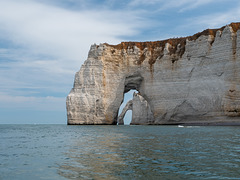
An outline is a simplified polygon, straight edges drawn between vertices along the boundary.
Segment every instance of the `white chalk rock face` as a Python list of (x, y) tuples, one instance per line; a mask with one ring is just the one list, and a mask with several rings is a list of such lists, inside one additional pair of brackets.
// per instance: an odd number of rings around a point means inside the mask
[(154, 123), (154, 119), (153, 114), (152, 115), (151, 109), (147, 101), (138, 93), (134, 93), (133, 95), (132, 106), (132, 120), (130, 124), (133, 125), (145, 125)]
[(153, 117), (148, 120), (141, 119), (140, 111), (134, 110), (134, 103), (133, 106), (133, 124), (202, 124), (206, 125), (211, 124), (240, 124), (240, 33), (240, 23), (233, 23), (218, 29), (209, 29), (191, 36), (184, 38), (170, 39), (162, 41), (150, 42), (126, 42), (116, 45), (103, 44), (91, 46), (88, 58), (81, 67), (80, 71), (76, 73), (75, 77), (74, 86), (66, 100), (68, 124), (117, 124), (118, 112), (120, 106), (123, 100), (124, 93), (132, 89), (136, 89), (147, 102)]

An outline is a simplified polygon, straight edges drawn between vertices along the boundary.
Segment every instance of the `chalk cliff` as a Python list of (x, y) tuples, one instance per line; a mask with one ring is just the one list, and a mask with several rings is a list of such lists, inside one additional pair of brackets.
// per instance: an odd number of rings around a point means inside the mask
[(82, 66), (79, 72), (75, 74), (74, 86), (66, 100), (68, 124), (116, 124), (119, 108), (123, 100), (124, 93), (132, 89), (138, 90), (141, 95), (148, 103), (153, 116), (152, 120), (147, 124), (240, 124), (240, 34), (240, 23), (232, 23), (219, 29), (209, 29), (191, 36), (183, 38), (170, 39), (162, 41), (148, 42), (123, 42), (117, 45), (102, 44), (91, 46), (87, 59)]

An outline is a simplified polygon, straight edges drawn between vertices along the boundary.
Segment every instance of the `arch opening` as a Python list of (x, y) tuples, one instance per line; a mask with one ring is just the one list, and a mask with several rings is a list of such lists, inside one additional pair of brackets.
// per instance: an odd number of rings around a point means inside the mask
[(131, 90), (127, 91), (129, 92), (124, 93), (124, 99), (119, 109), (118, 116), (118, 122), (116, 122), (120, 125), (130, 125), (130, 124), (132, 120), (132, 105), (133, 95), (134, 93), (138, 93), (138, 91), (136, 90), (131, 89)]
[(144, 80), (140, 73), (136, 72), (136, 73), (130, 75), (125, 78), (123, 95), (122, 98), (122, 103), (118, 105), (121, 107), (117, 109), (119, 109), (117, 119), (117, 124), (120, 125), (124, 125), (151, 124), (154, 122), (154, 118), (152, 113), (151, 108), (148, 102), (141, 86)]

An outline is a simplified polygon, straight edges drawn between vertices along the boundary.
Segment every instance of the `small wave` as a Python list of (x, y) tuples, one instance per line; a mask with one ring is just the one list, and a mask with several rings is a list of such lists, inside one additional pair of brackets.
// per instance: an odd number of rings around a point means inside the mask
[(179, 127), (183, 127), (185, 126), (179, 125), (177, 126)]

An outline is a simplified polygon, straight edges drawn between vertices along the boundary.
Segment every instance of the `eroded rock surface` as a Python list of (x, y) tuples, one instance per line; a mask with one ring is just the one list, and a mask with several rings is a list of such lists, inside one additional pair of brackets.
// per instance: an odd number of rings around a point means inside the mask
[(132, 110), (132, 119), (130, 124), (133, 125), (137, 125), (142, 124), (140, 125), (146, 124), (150, 124), (154, 123), (154, 118), (149, 105), (147, 101), (139, 94), (141, 93), (135, 93), (134, 91), (133, 97), (134, 98), (126, 103), (128, 104), (126, 104), (118, 118), (118, 125), (123, 125), (124, 123), (124, 117), (126, 113), (128, 110)]
[(135, 93), (133, 94), (132, 107), (132, 120), (130, 124), (133, 125), (141, 125), (152, 124), (154, 123), (154, 119), (153, 115), (151, 111), (150, 105), (148, 103), (140, 94), (141, 93)]
[(149, 124), (240, 124), (240, 47), (239, 32), (240, 23), (233, 23), (219, 29), (207, 30), (185, 38), (169, 39), (164, 41), (148, 42), (123, 42), (118, 45), (101, 44), (91, 46), (88, 57), (75, 77), (74, 86), (67, 98), (67, 110), (68, 124), (117, 124), (117, 117), (119, 108), (123, 100), (123, 94), (131, 89), (137, 89), (149, 105), (154, 118)]

